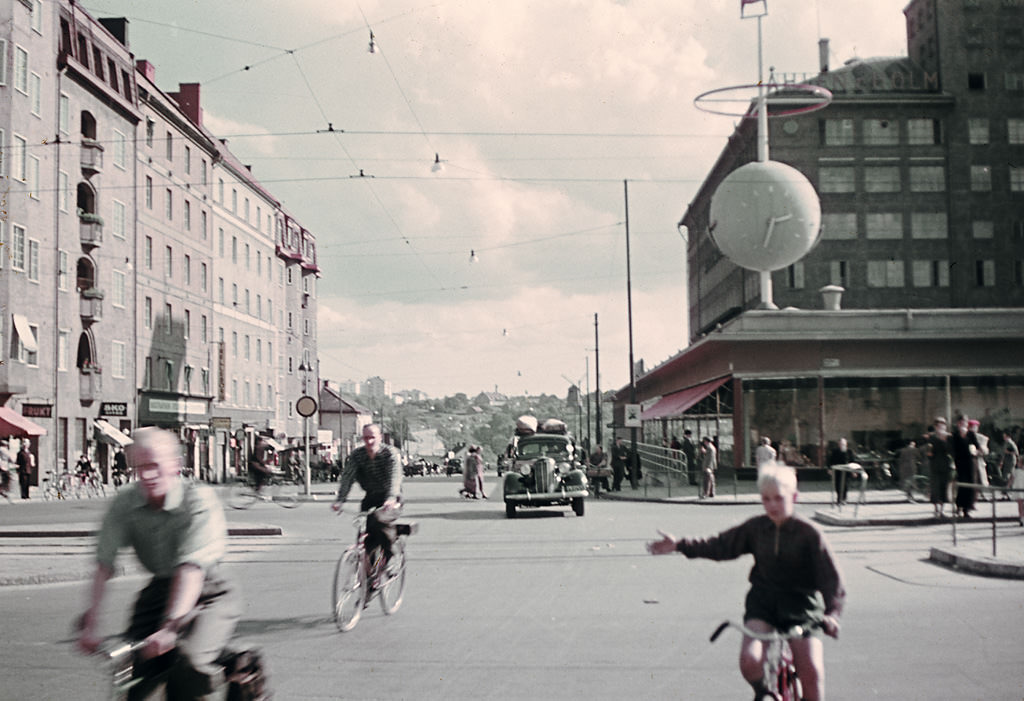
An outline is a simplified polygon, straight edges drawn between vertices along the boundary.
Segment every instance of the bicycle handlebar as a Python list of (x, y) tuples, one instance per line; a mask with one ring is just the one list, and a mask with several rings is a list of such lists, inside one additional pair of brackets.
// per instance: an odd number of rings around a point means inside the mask
[(799, 638), (809, 637), (811, 634), (811, 630), (798, 625), (783, 631), (778, 629), (765, 633), (754, 631), (742, 623), (729, 620), (721, 622), (712, 634), (710, 638), (710, 642), (714, 642), (727, 627), (732, 627), (738, 630), (743, 634), (751, 638), (763, 641), (772, 641), (784, 639)]

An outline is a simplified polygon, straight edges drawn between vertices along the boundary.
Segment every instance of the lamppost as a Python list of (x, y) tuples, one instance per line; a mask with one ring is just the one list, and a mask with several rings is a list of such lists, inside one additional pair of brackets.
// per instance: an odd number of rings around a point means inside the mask
[(296, 402), (296, 411), (303, 417), (305, 450), (305, 493), (308, 497), (311, 493), (311, 472), (309, 438), (308, 420), (317, 410), (317, 401), (307, 394), (308, 373), (313, 369), (304, 358), (297, 369), (303, 373), (303, 396)]

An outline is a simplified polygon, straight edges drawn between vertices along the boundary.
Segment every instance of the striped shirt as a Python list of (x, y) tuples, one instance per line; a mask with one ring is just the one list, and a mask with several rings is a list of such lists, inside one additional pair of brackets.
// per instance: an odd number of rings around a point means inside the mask
[(355, 449), (349, 457), (341, 474), (336, 500), (343, 503), (346, 499), (354, 483), (358, 482), (366, 493), (362, 503), (362, 509), (381, 505), (390, 497), (400, 497), (403, 472), (397, 452), (390, 446), (383, 445), (372, 459), (364, 446)]

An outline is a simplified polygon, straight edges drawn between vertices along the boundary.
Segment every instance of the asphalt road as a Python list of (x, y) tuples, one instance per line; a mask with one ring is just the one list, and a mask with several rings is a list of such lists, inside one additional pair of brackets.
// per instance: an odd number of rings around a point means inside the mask
[[(239, 636), (266, 651), (277, 699), (536, 699), (540, 698), (735, 699), (750, 696), (736, 669), (738, 638), (725, 636), (712, 646), (706, 639), (719, 620), (740, 617), (749, 560), (721, 563), (646, 555), (644, 545), (660, 526), (678, 535), (711, 533), (759, 511), (757, 505), (717, 506), (590, 501), (582, 519), (561, 508), (532, 511), (507, 521), (500, 501), (464, 501), (456, 495), (460, 480), (430, 477), (407, 480), (407, 516), (421, 525), (409, 544), (409, 574), (404, 605), (394, 616), (384, 616), (375, 602), (352, 633), (338, 634), (329, 617), (329, 591), (335, 558), (353, 536), (350, 519), (333, 517), (326, 503), (308, 503), (291, 512), (268, 503), (228, 514), (230, 522), (279, 524), (282, 537), (231, 538), (229, 568), (242, 584), (248, 602)], [(827, 528), (850, 590), (840, 640), (826, 642), (830, 699), (1024, 699), (1024, 673), (1018, 659), (1024, 583), (957, 573), (925, 561), (929, 546), (949, 535), (940, 527)], [(85, 602), (86, 582), (0, 587), (0, 699), (102, 699), (104, 676), (95, 661), (75, 655), (70, 644), (69, 623)], [(141, 577), (124, 577), (115, 581), (104, 621), (108, 632), (119, 630)], [(84, 538), (59, 542), (0, 542), (0, 557), (23, 548), (53, 548), (53, 557), (90, 547)], [(77, 522), (99, 515), (101, 506), (74, 505), (62, 515)]]

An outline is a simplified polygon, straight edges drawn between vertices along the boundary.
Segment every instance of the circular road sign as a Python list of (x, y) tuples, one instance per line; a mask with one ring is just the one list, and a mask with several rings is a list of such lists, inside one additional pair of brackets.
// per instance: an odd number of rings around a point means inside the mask
[(309, 417), (315, 414), (317, 410), (317, 401), (306, 394), (297, 400), (296, 405), (296, 410), (300, 416)]

